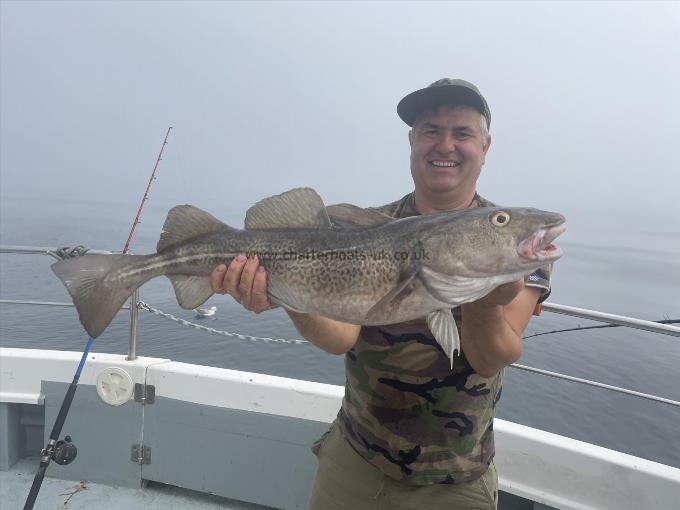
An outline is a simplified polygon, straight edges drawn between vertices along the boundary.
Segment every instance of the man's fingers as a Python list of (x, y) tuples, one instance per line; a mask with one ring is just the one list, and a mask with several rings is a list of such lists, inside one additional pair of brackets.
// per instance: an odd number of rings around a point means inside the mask
[(255, 256), (248, 259), (242, 254), (232, 260), (228, 267), (222, 264), (215, 269), (211, 275), (211, 285), (213, 292), (230, 294), (234, 299), (247, 309), (259, 313), (274, 307), (269, 303), (267, 292), (267, 277), (265, 269), (259, 265), (259, 258)]
[(211, 274), (210, 278), (212, 291), (215, 293), (224, 293), (225, 291), (222, 286), (223, 286), (223, 280), (227, 270), (227, 266), (224, 264), (220, 264)]
[(241, 304), (248, 309), (251, 309), (251, 301), (254, 281), (256, 272), (259, 265), (259, 260), (256, 255), (250, 258), (249, 258), (243, 267), (237, 289)]
[(266, 272), (263, 266), (258, 266), (257, 270), (254, 277), (250, 305), (250, 309), (258, 313), (266, 310), (272, 308), (272, 306), (268, 299), (267, 292), (267, 277)]
[(242, 272), (246, 262), (246, 257), (243, 255), (239, 255), (233, 259), (228, 268), (224, 277), (223, 283), (222, 285), (224, 290), (231, 295), (238, 301), (240, 302), (240, 295), (238, 291), (238, 286), (241, 279)]

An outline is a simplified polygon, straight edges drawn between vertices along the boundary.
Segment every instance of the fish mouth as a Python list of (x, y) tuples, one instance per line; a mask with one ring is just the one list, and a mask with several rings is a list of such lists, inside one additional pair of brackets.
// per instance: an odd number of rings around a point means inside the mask
[(518, 253), (522, 259), (532, 262), (551, 262), (560, 258), (563, 253), (561, 249), (551, 242), (567, 229), (564, 220), (558, 224), (546, 227), (538, 230), (520, 243), (517, 249)]

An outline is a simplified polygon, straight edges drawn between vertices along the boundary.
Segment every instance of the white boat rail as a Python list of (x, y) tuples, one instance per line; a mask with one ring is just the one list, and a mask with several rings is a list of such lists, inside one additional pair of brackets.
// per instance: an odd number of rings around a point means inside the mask
[[(544, 311), (602, 322), (615, 326), (622, 326), (672, 336), (680, 337), (680, 327), (624, 316), (548, 302), (544, 302), (541, 307)], [(210, 333), (233, 337), (244, 340), (291, 344), (304, 344), (308, 341), (296, 339), (282, 339), (258, 337), (223, 331), (193, 323), (156, 309), (138, 299), (138, 294), (136, 290), (130, 299), (136, 306), (127, 305), (122, 308), (130, 310), (129, 348), (126, 358), (130, 362), (137, 358), (136, 353), (138, 312), (140, 308), (183, 325)], [(599, 388), (679, 407), (679, 401), (577, 377), (515, 363), (509, 367), (524, 371)], [(48, 255), (60, 260), (66, 258), (91, 254), (110, 254), (115, 252), (100, 250), (91, 250), (82, 246), (57, 248), (51, 247), (19, 246), (0, 245), (0, 253)], [(1, 304), (60, 306), (75, 306), (71, 303), (58, 302), (0, 299)]]
[(546, 302), (542, 305), (544, 310), (549, 312), (587, 319), (622, 326), (675, 336), (680, 336), (680, 327), (639, 319), (581, 308)]

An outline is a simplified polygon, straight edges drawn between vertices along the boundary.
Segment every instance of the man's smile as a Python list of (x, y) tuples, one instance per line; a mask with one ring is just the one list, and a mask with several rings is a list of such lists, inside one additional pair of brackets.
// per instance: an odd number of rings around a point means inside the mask
[(460, 163), (456, 161), (434, 160), (433, 160), (429, 162), (429, 163), (434, 166), (439, 167), (456, 167), (460, 165)]

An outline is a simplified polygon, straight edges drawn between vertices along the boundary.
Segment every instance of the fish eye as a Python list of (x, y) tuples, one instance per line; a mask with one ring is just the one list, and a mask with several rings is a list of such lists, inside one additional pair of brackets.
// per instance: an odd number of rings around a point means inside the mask
[(506, 212), (502, 211), (498, 211), (491, 216), (490, 220), (492, 224), (498, 227), (503, 227), (508, 224), (510, 220), (510, 215)]

